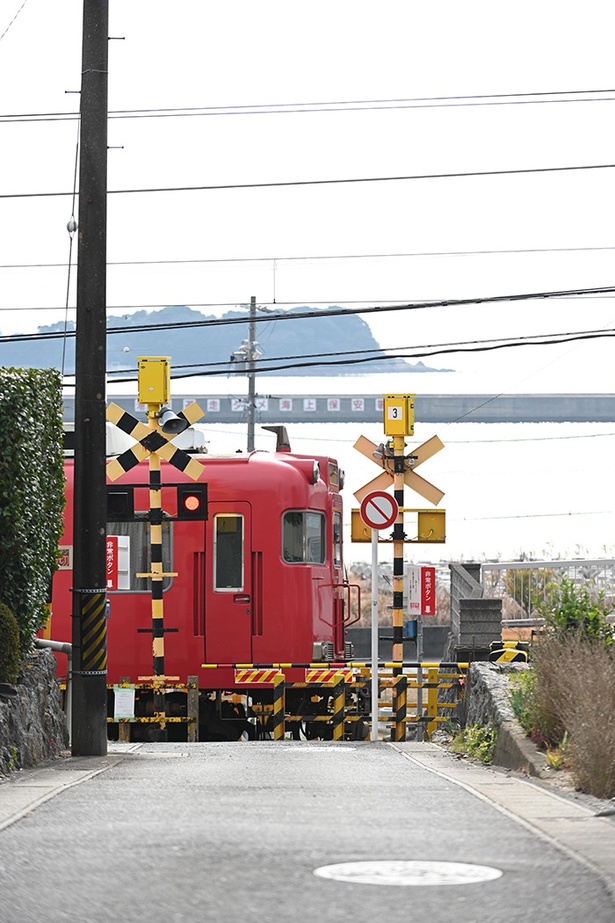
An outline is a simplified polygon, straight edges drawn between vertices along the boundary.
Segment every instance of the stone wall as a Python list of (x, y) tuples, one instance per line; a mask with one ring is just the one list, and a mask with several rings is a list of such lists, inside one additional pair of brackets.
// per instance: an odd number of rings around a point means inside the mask
[(56, 659), (49, 650), (40, 650), (32, 653), (27, 659), (20, 674), (14, 698), (0, 698), (0, 776), (6, 776), (15, 770), (32, 767), (65, 754), (68, 748), (69, 738), (66, 716), (62, 708), (60, 689), (56, 680)]
[(500, 664), (476, 661), (471, 663), (468, 672), (465, 691), (466, 727), (477, 725), (484, 727), (491, 726), (497, 730), (497, 735), (493, 759), (495, 765), (523, 772), (533, 776), (542, 776), (546, 768), (546, 758), (525, 735), (514, 714), (510, 701), (510, 674), (529, 670), (528, 663), (506, 663)]

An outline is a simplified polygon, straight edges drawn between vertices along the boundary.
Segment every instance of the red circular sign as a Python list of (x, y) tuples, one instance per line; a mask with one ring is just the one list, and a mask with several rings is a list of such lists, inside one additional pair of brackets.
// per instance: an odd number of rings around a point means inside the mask
[(362, 519), (365, 524), (374, 529), (384, 529), (392, 526), (399, 514), (399, 509), (397, 501), (389, 494), (383, 491), (373, 491), (366, 495), (361, 503), (360, 514)]

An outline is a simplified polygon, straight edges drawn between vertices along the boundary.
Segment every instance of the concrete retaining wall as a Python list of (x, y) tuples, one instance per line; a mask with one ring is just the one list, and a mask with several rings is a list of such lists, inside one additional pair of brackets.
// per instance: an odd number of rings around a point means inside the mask
[(32, 767), (58, 757), (67, 752), (69, 737), (66, 716), (62, 708), (60, 689), (56, 680), (56, 659), (50, 651), (42, 650), (31, 654), (24, 664), (16, 688), (16, 695), (11, 698), (0, 698), (0, 776), (5, 776), (16, 770)]
[(470, 664), (467, 678), (465, 695), (466, 715), (466, 726), (478, 725), (483, 727), (492, 726), (497, 730), (493, 761), (495, 765), (523, 772), (533, 776), (542, 776), (547, 768), (546, 758), (526, 736), (514, 715), (510, 701), (510, 675), (528, 670), (528, 665), (523, 663), (499, 664), (475, 661)]

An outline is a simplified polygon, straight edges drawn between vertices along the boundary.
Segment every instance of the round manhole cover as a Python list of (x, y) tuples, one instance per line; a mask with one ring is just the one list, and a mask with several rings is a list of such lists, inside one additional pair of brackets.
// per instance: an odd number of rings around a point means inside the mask
[(388, 861), (366, 861), (350, 862), (320, 867), (313, 871), (316, 876), (353, 883), (395, 886), (431, 886), (471, 884), (493, 880), (502, 876), (502, 871), (492, 867), (452, 862), (418, 861)]

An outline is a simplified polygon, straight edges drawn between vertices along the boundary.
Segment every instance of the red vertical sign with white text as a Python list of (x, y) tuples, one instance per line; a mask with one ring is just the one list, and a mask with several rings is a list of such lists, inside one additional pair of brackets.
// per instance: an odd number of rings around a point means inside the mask
[(116, 590), (118, 587), (118, 536), (107, 536), (106, 541), (106, 590)]
[(421, 614), (425, 616), (433, 616), (436, 612), (436, 574), (435, 567), (427, 566), (421, 566)]

